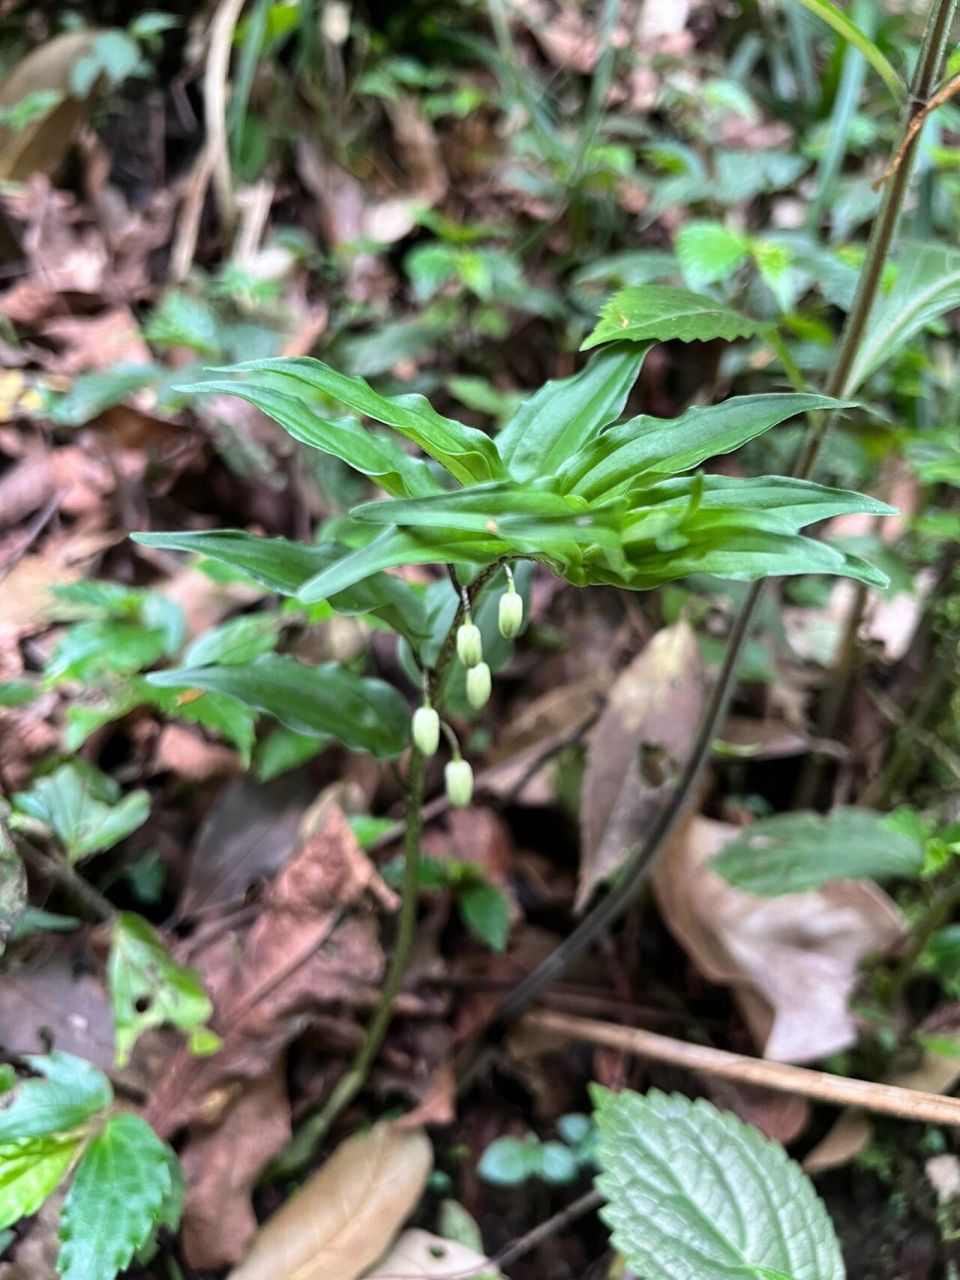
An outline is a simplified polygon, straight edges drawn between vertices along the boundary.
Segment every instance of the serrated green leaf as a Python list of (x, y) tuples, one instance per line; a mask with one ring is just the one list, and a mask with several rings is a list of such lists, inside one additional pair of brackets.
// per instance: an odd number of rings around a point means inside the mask
[(693, 292), (704, 286), (728, 279), (748, 258), (750, 251), (749, 237), (729, 230), (720, 222), (694, 221), (686, 224), (676, 235), (675, 248), (685, 282)]
[(0, 1144), (65, 1132), (75, 1128), (110, 1104), (113, 1094), (109, 1079), (92, 1064), (81, 1058), (59, 1051), (47, 1055), (34, 1055), (27, 1058), (28, 1065), (44, 1078), (23, 1080), (12, 1094), (4, 1094), (0, 1100), (4, 1104), (0, 1109)]
[(764, 324), (748, 318), (715, 300), (687, 290), (665, 285), (640, 285), (620, 291), (604, 305), (596, 326), (580, 348), (586, 350), (607, 342), (624, 341), (643, 342), (733, 340), (752, 336), (763, 330)]
[(896, 262), (896, 277), (891, 289), (875, 306), (846, 383), (845, 392), (852, 395), (867, 378), (924, 328), (952, 309), (960, 306), (960, 252), (947, 246), (932, 244), (909, 244), (902, 247)]
[(290, 656), (271, 655), (247, 666), (189, 668), (153, 673), (148, 682), (162, 688), (199, 688), (227, 694), (273, 717), (297, 732), (335, 738), (354, 750), (368, 751), (379, 758), (394, 758), (407, 747), (409, 736), (409, 708), (398, 691), (381, 680), (360, 676), (335, 663), (306, 668)]
[(715, 406), (693, 406), (678, 418), (666, 420), (643, 414), (611, 429), (566, 462), (556, 478), (563, 492), (578, 494), (590, 500), (613, 497), (641, 476), (671, 474), (688, 470), (712, 457), (732, 451), (797, 414), (852, 407), (851, 403), (816, 394), (772, 393), (730, 398)]
[(749, 892), (766, 896), (814, 890), (831, 881), (845, 879), (882, 879), (894, 877), (916, 877), (923, 865), (923, 846), (919, 841), (885, 826), (885, 816), (868, 809), (838, 808), (825, 816), (812, 812), (787, 813), (761, 819), (733, 839), (711, 861), (711, 867), (730, 883)]
[(600, 1214), (611, 1229), (613, 1242), (637, 1274), (673, 1280), (727, 1280), (777, 1276), (793, 1280), (843, 1280), (845, 1273), (840, 1250), (830, 1220), (810, 1181), (777, 1143), (771, 1142), (731, 1113), (720, 1112), (708, 1102), (652, 1091), (645, 1096), (629, 1091), (617, 1094), (594, 1089), (598, 1138), (596, 1154), (601, 1171), (595, 1184), (607, 1202)]
[(830, 0), (798, 0), (807, 9), (818, 17), (861, 53), (879, 75), (897, 102), (902, 101), (905, 91), (903, 82), (891, 64), (875, 43), (840, 9)]
[(84, 1153), (64, 1204), (60, 1224), (61, 1246), (57, 1264), (62, 1280), (114, 1280), (151, 1238), (158, 1221), (180, 1217), (176, 1201), (177, 1165), (173, 1152), (141, 1117), (128, 1113), (113, 1115), (99, 1135), (92, 1139)]
[(72, 862), (113, 847), (145, 822), (150, 813), (150, 798), (145, 790), (134, 791), (123, 797), (111, 779), (91, 767), (74, 762), (65, 764), (49, 775), (36, 779), (29, 791), (13, 795), (12, 825), (19, 825), (20, 815), (26, 815), (44, 824), (55, 834)]
[(36, 1212), (64, 1178), (83, 1141), (81, 1136), (51, 1135), (17, 1143), (0, 1143), (0, 1228), (6, 1227)]
[(305, 357), (250, 362), (236, 366), (234, 372), (253, 375), (266, 374), (339, 401), (355, 412), (387, 425), (407, 437), (442, 465), (461, 483), (467, 484), (500, 478), (505, 472), (493, 441), (482, 432), (438, 414), (424, 397), (417, 394), (386, 397), (376, 392), (363, 379), (342, 374), (318, 360)]
[(113, 925), (111, 950), (107, 968), (107, 979), (115, 1026), (116, 1064), (121, 1067), (128, 1063), (133, 1044), (149, 1028), (170, 1024), (189, 1034), (205, 1024), (212, 1012), (212, 1005), (195, 970), (178, 963), (154, 930), (141, 916), (123, 911)]
[(497, 448), (512, 477), (520, 483), (552, 475), (569, 456), (581, 448), (620, 415), (652, 343), (645, 346), (616, 345), (596, 354), (582, 371), (570, 378), (549, 381), (531, 397), (522, 403), (497, 436)]
[[(341, 459), (360, 473), (372, 477), (385, 491), (401, 496), (424, 496), (440, 489), (424, 461), (406, 454), (393, 439), (371, 432), (353, 418), (334, 419), (323, 417), (300, 397), (258, 382), (234, 379), (220, 381), (209, 381), (179, 388), (186, 393), (217, 393), (237, 396), (251, 404), (275, 421), (300, 442)], [(290, 378), (289, 389), (296, 393), (299, 384)]]

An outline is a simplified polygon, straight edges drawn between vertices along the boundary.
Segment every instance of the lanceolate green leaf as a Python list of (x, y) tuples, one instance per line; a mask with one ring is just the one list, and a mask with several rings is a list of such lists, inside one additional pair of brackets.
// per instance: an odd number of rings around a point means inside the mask
[(879, 879), (916, 876), (924, 863), (921, 843), (902, 832), (890, 830), (884, 824), (884, 815), (865, 809), (840, 807), (825, 816), (812, 812), (786, 813), (759, 820), (726, 845), (712, 861), (710, 866), (732, 884), (751, 893), (768, 896), (812, 890), (838, 879)]
[(61, 1246), (57, 1264), (62, 1280), (111, 1280), (130, 1265), (136, 1253), (148, 1243), (159, 1221), (178, 1220), (180, 1207), (180, 1174), (175, 1155), (143, 1119), (129, 1112), (113, 1116), (85, 1150), (63, 1207), (60, 1224)]
[(519, 483), (553, 475), (567, 458), (620, 416), (652, 343), (645, 345), (626, 344), (612, 346), (594, 356), (582, 371), (570, 378), (550, 381), (521, 405), (496, 438), (497, 448), (512, 477)]
[(424, 397), (417, 394), (386, 397), (374, 391), (362, 378), (347, 376), (312, 358), (257, 360), (236, 366), (229, 372), (271, 375), (272, 385), (279, 386), (282, 379), (292, 394), (319, 393), (339, 401), (354, 411), (393, 428), (410, 439), (447, 469), (461, 483), (468, 484), (498, 478), (504, 474), (503, 465), (492, 440), (480, 431), (438, 414)]
[(0, 1229), (10, 1226), (21, 1218), (34, 1214), (64, 1178), (82, 1143), (82, 1138), (75, 1135), (56, 1134), (14, 1143), (0, 1144)]
[(609, 430), (568, 461), (557, 477), (562, 490), (593, 499), (615, 495), (643, 474), (669, 474), (689, 470), (712, 456), (729, 452), (777, 425), (800, 413), (849, 407), (850, 403), (815, 394), (775, 393), (731, 398), (715, 406), (693, 406), (677, 419), (667, 420), (641, 415)]
[(625, 340), (643, 342), (731, 340), (752, 336), (763, 329), (763, 324), (748, 318), (715, 300), (683, 289), (665, 285), (642, 285), (625, 289), (615, 294), (603, 307), (596, 327), (582, 345), (584, 350), (606, 343)]
[(151, 684), (169, 688), (199, 688), (229, 695), (273, 717), (297, 732), (338, 739), (351, 749), (369, 752), (380, 758), (394, 758), (407, 747), (409, 734), (409, 710), (400, 692), (381, 680), (359, 676), (335, 663), (306, 668), (290, 656), (270, 655), (246, 666), (184, 668), (155, 673), (148, 678)]
[(607, 1202), (601, 1213), (631, 1270), (644, 1277), (678, 1280), (754, 1280), (775, 1276), (783, 1280), (843, 1280), (845, 1273), (839, 1246), (826, 1210), (798, 1165), (788, 1158), (783, 1148), (731, 1113), (719, 1111), (708, 1102), (652, 1091), (645, 1096), (628, 1091), (617, 1094), (594, 1088), (598, 1136), (596, 1155), (601, 1170), (596, 1186)]
[(372, 542), (347, 555), (303, 584), (297, 596), (306, 604), (330, 598), (381, 570), (402, 564), (454, 562), (485, 565), (504, 553), (504, 544), (493, 537), (476, 534), (438, 531), (435, 537), (423, 535), (412, 529), (389, 528)]
[(356, 419), (323, 417), (297, 394), (298, 384), (290, 379), (288, 392), (282, 392), (257, 380), (232, 379), (206, 382), (180, 388), (182, 392), (234, 395), (250, 403), (285, 429), (294, 438), (307, 445), (342, 459), (356, 470), (374, 479), (386, 492), (404, 496), (423, 496), (441, 489), (423, 460), (406, 454), (396, 441), (368, 430)]
[[(303, 544), (280, 538), (264, 538), (238, 530), (222, 530), (213, 532), (138, 534), (133, 537), (141, 543), (205, 556), (238, 569), (270, 589), (284, 595), (295, 596), (309, 582), (329, 568), (334, 568), (352, 552), (338, 543)], [(422, 601), (415, 590), (396, 576), (373, 572), (342, 591), (316, 598), (327, 599), (336, 611), (349, 615), (374, 614), (415, 644), (428, 633), (429, 627)]]
[(777, 532), (794, 533), (811, 524), (840, 515), (857, 514), (892, 515), (897, 509), (866, 495), (788, 477), (772, 476), (756, 478), (698, 474), (694, 477), (676, 477), (646, 485), (641, 480), (636, 488), (628, 491), (631, 513), (659, 512), (668, 506), (687, 507), (692, 504), (702, 511), (725, 510), (772, 522), (763, 526)]
[(862, 54), (882, 79), (896, 100), (900, 102), (904, 96), (904, 84), (883, 53), (869, 37), (851, 21), (849, 17), (830, 0), (798, 0), (807, 9), (821, 19)]
[(23, 1080), (12, 1094), (5, 1095), (3, 1100), (7, 1105), (0, 1110), (0, 1144), (64, 1132), (76, 1127), (111, 1103), (113, 1095), (109, 1079), (88, 1061), (60, 1051), (47, 1055), (30, 1056), (27, 1060), (31, 1068), (44, 1078)]
[(854, 394), (867, 378), (925, 327), (960, 304), (960, 251), (936, 244), (908, 244), (903, 246), (897, 262), (896, 278), (892, 288), (875, 306), (847, 382), (846, 394)]

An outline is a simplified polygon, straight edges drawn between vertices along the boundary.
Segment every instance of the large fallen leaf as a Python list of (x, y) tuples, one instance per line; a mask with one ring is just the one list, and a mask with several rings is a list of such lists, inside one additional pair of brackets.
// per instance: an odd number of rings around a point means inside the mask
[(812, 1061), (856, 1043), (858, 1029), (846, 1005), (856, 982), (860, 962), (868, 953), (890, 949), (903, 935), (902, 921), (893, 901), (871, 883), (835, 882), (816, 891), (763, 898), (735, 889), (706, 864), (740, 829), (699, 817), (692, 820), (672, 843), (654, 873), (654, 890), (669, 927), (702, 973), (712, 981), (731, 986), (766, 1057), (795, 1062)]
[(419, 1229), (412, 1229), (404, 1232), (386, 1257), (381, 1260), (374, 1270), (365, 1276), (365, 1280), (466, 1280), (500, 1280), (501, 1274), (487, 1258), (462, 1244)]
[(260, 1229), (244, 1262), (230, 1274), (229, 1280), (355, 1280), (383, 1254), (419, 1200), (432, 1167), (432, 1149), (424, 1132), (404, 1130), (384, 1121), (365, 1133), (358, 1134), (344, 1142), (324, 1165), (304, 1183)]
[(695, 636), (685, 621), (660, 631), (616, 680), (604, 711), (590, 733), (581, 809), (582, 845), (577, 907), (583, 907), (598, 884), (616, 874), (632, 844), (648, 827), (670, 788), (678, 765), (686, 759), (702, 712), (705, 684)]

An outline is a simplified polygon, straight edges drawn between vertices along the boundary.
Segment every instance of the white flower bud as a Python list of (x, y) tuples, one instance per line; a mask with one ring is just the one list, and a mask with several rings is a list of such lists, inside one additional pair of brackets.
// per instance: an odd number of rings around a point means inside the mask
[(455, 807), (461, 808), (470, 805), (473, 793), (473, 773), (471, 765), (464, 759), (456, 759), (448, 762), (444, 770), (445, 789), (448, 800)]
[(469, 668), (474, 667), (483, 660), (482, 637), (479, 629), (472, 621), (461, 625), (458, 629), (456, 639), (457, 653), (463, 665)]
[(422, 705), (414, 713), (412, 720), (412, 737), (416, 746), (424, 756), (430, 757), (436, 754), (439, 745), (440, 727), (439, 715), (435, 709), (428, 705)]
[(481, 662), (468, 670), (466, 676), (466, 690), (468, 702), (473, 709), (479, 711), (485, 706), (490, 697), (492, 685), (491, 671), (487, 663)]
[(514, 589), (509, 589), (499, 598), (498, 617), (499, 630), (502, 636), (508, 639), (513, 639), (519, 634), (523, 623), (523, 601), (519, 593)]

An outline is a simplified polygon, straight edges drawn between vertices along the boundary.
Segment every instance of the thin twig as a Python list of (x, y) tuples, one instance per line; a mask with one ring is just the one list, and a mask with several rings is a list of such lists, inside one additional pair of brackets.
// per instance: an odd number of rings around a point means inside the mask
[(233, 37), (246, 0), (221, 0), (211, 21), (209, 33), (209, 48), (204, 74), (204, 119), (207, 138), (207, 147), (211, 158), (213, 186), (220, 217), (227, 234), (231, 234), (236, 222), (237, 212), (234, 186), (230, 160), (227, 115), (228, 82)]
[(634, 1054), (694, 1071), (844, 1107), (856, 1107), (910, 1121), (960, 1127), (960, 1099), (902, 1087), (841, 1076), (682, 1041), (652, 1032), (554, 1012), (538, 1011), (523, 1017), (522, 1028)]
[(890, 180), (903, 163), (905, 155), (916, 136), (926, 123), (932, 112), (953, 98), (960, 90), (960, 74), (957, 74), (938, 90), (936, 94), (925, 104), (918, 107), (909, 125), (905, 136), (884, 173), (873, 184), (873, 189), (877, 190)]
[(500, 1270), (513, 1264), (564, 1230), (575, 1221), (598, 1208), (603, 1202), (603, 1198), (597, 1191), (590, 1191), (578, 1198), (505, 1248), (490, 1261)]

